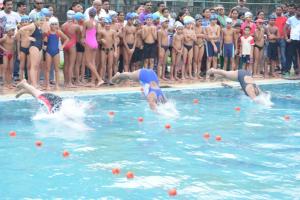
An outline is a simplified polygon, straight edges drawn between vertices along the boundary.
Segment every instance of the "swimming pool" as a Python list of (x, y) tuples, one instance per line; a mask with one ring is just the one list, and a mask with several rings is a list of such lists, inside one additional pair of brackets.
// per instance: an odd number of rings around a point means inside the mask
[[(19, 101), (0, 101), (1, 114), (0, 121), (0, 197), (6, 199), (34, 198), (49, 199), (57, 198), (66, 199), (169, 199), (168, 189), (177, 188), (177, 199), (299, 199), (300, 183), (300, 129), (299, 125), (300, 103), (300, 84), (287, 84), (265, 85), (261, 89), (272, 91), (274, 108), (258, 107), (247, 99), (240, 91), (224, 88), (180, 90), (167, 91), (166, 96), (174, 101), (181, 116), (172, 119), (151, 113), (140, 93), (114, 94), (76, 97), (83, 102), (90, 102), (94, 105), (85, 114), (84, 123), (93, 130), (74, 124), (75, 129), (63, 121), (43, 120), (37, 120), (37, 110), (40, 106), (31, 99)], [(125, 175), (130, 170), (136, 177), (128, 180)], [(118, 175), (113, 175), (111, 170), (118, 167), (122, 172)], [(66, 149), (71, 155), (65, 158), (61, 155)], [(9, 137), (10, 130), (16, 131), (16, 137)], [(207, 140), (202, 137), (207, 131), (211, 138)], [(114, 111), (114, 118), (107, 116), (108, 111)], [(42, 141), (42, 147), (35, 146), (35, 141)], [(214, 139), (217, 135), (223, 138), (219, 142)], [(193, 104), (193, 99), (200, 99), (198, 104)], [(143, 117), (144, 122), (138, 122), (138, 117)], [(169, 130), (165, 129), (166, 124), (172, 125)], [(291, 117), (285, 120), (284, 115)], [(240, 107), (239, 112), (234, 109)], [(74, 113), (79, 111), (74, 109)]]

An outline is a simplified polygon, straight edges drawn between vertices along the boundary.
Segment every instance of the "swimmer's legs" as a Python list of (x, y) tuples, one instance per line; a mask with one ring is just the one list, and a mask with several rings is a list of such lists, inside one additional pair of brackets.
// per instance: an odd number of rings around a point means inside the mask
[(213, 74), (219, 75), (224, 77), (225, 78), (233, 81), (237, 81), (238, 79), (238, 73), (237, 69), (236, 71), (226, 71), (224, 70), (211, 68), (211, 70), (210, 68), (207, 72), (208, 75)]
[(17, 86), (18, 90), (19, 88), (20, 90), (16, 96), (16, 98), (17, 98), (24, 94), (29, 94), (36, 98), (37, 98), (42, 94), (44, 93), (39, 90), (35, 88), (27, 83), (26, 79), (23, 79)]
[(117, 84), (123, 81), (127, 80), (131, 80), (137, 82), (139, 81), (139, 74), (140, 70), (137, 70), (133, 72), (125, 72), (121, 73), (117, 72), (114, 76), (111, 81), (113, 82), (111, 83), (117, 83)]

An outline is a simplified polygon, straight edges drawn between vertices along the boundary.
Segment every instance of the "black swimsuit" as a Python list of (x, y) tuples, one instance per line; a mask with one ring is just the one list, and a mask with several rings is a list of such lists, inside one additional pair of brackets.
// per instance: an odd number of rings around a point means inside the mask
[(31, 47), (33, 46), (38, 48), (40, 52), (40, 50), (42, 50), (43, 41), (42, 30), (36, 26), (35, 25), (35, 29), (31, 36), (31, 37), (35, 38), (36, 41), (32, 41), (31, 43)]
[(184, 46), (188, 51), (189, 53), (190, 51), (193, 47), (193, 45), (188, 45), (184, 44)]
[(161, 45), (161, 49), (162, 47), (165, 51), (166, 52), (169, 48), (169, 46), (163, 45)]
[(256, 95), (259, 95), (259, 90), (256, 84), (248, 83), (246, 83), (244, 79), (246, 75), (247, 76), (251, 76), (249, 77), (253, 76), (251, 74), (251, 72), (244, 70), (238, 70), (238, 80), (241, 86), (241, 87), (246, 95), (249, 96), (246, 90), (247, 85), (249, 84), (253, 85), (255, 92)]

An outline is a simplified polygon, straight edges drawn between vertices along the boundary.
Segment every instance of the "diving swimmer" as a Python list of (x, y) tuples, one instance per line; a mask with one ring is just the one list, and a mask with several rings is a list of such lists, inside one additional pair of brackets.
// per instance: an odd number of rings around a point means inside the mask
[(36, 98), (38, 100), (45, 105), (49, 113), (54, 113), (60, 110), (60, 109), (62, 105), (62, 98), (58, 96), (51, 93), (45, 93), (35, 88), (29, 84), (27, 83), (26, 79), (24, 79), (17, 85), (17, 89), (19, 90), (16, 96), (16, 98), (18, 98), (22, 95), (25, 94), (29, 94)]
[(206, 72), (208, 73), (206, 74), (210, 75), (214, 74), (219, 75), (223, 77), (232, 81), (235, 81), (239, 82), (242, 89), (247, 96), (248, 96), (254, 101), (258, 103), (259, 103), (256, 98), (258, 96), (262, 93), (263, 93), (255, 83), (253, 78), (252, 77), (251, 72), (244, 70), (226, 71), (219, 69), (214, 69), (212, 68)]
[(146, 97), (150, 108), (155, 111), (158, 105), (159, 104), (163, 104), (167, 101), (160, 88), (158, 78), (155, 72), (151, 69), (140, 69), (133, 72), (129, 72), (117, 73), (112, 79), (112, 83), (118, 84), (123, 81), (127, 80), (131, 80), (136, 82), (140, 82), (142, 86), (144, 94)]

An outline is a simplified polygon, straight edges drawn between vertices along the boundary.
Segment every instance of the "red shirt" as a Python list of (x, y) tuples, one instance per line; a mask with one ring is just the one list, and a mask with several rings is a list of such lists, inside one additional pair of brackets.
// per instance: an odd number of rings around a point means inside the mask
[(245, 27), (249, 26), (250, 28), (250, 35), (254, 35), (256, 28), (256, 24), (251, 22), (249, 23), (245, 21), (245, 22), (242, 23), (241, 28), (242, 34), (243, 36)]
[(277, 27), (279, 32), (280, 38), (284, 38), (284, 29), (287, 19), (285, 16), (279, 16), (281, 17), (277, 17), (275, 22), (275, 26)]

